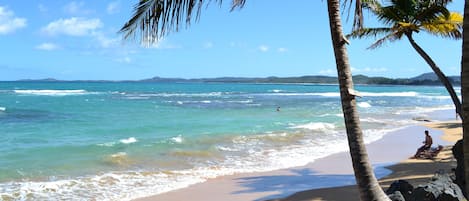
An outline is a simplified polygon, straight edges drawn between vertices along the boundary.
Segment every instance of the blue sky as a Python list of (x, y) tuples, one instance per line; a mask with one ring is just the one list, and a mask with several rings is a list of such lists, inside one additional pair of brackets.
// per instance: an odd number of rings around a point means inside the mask
[[(0, 80), (53, 78), (68, 80), (84, 79), (89, 80), (97, 79), (120, 80), (151, 78), (155, 76), (193, 78), (231, 76), (254, 77), (281, 76), (322, 75), (336, 76), (335, 66), (328, 23), (326, 1), (310, 0), (298, 0), (293, 3), (284, 3), (278, 0), (248, 0), (243, 10), (229, 12), (229, 0), (225, 0), (221, 7), (213, 4), (202, 10), (201, 20), (190, 27), (164, 37), (159, 43), (150, 48), (140, 47), (136, 41), (123, 41), (118, 31), (131, 16), (133, 7), (138, 1), (111, 0), (55, 1), (10, 1), (0, 0)], [(374, 39), (352, 40), (348, 49), (353, 74), (363, 74), (371, 76), (384, 76), (396, 78), (411, 77), (431, 71), (425, 62), (411, 47), (408, 41), (404, 40), (388, 44), (376, 50), (365, 50)], [(415, 39), (430, 55), (447, 75), (458, 75), (460, 71), (461, 49), (461, 40), (442, 39), (421, 32)], [(449, 7), (451, 11), (463, 12), (463, 0), (455, 0)], [(343, 15), (345, 32), (350, 31), (350, 21), (346, 22)], [(370, 23), (373, 16), (366, 14), (365, 19)]]

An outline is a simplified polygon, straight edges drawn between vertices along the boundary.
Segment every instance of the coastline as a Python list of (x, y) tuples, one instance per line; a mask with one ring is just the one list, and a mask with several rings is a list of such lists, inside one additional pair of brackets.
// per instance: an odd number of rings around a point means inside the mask
[[(414, 186), (428, 182), (433, 176), (435, 172), (439, 171), (450, 172), (452, 168), (456, 166), (456, 162), (452, 154), (451, 149), (456, 141), (462, 138), (462, 131), (461, 124), (456, 121), (445, 121), (441, 122), (428, 123), (421, 125), (428, 128), (438, 130), (442, 132), (442, 134), (436, 142), (442, 141), (448, 143), (445, 147), (434, 160), (411, 159), (407, 159), (395, 164), (385, 167), (393, 172), (385, 177), (379, 178), (379, 183), (385, 191), (393, 181), (400, 180), (406, 180)], [(358, 190), (355, 185), (347, 185), (349, 186), (344, 186), (329, 188), (315, 189), (298, 192), (284, 198), (269, 200), (272, 201), (303, 201), (301, 200), (316, 201), (329, 200), (333, 201), (346, 200), (351, 197), (356, 197), (358, 200)]]
[[(135, 200), (139, 201), (204, 200), (227, 200), (231, 201), (252, 200), (270, 200), (295, 201), (304, 199), (313, 200), (339, 200), (353, 196), (358, 198), (358, 192), (354, 186), (355, 182), (349, 152), (342, 152), (319, 159), (305, 166), (265, 172), (238, 174), (214, 178), (202, 183), (194, 184), (189, 187)], [(411, 179), (414, 185), (414, 180), (423, 182), (429, 180), (435, 171), (451, 165), (452, 161), (447, 159), (447, 153), (451, 155), (449, 145), (453, 145), (458, 137), (458, 129), (455, 121), (444, 121), (411, 126), (391, 132), (381, 139), (366, 145), (371, 160), (376, 174), (384, 188), (396, 179)], [(438, 155), (447, 161), (435, 162), (427, 160), (408, 160), (419, 146), (423, 137), (423, 132), (427, 128), (434, 138), (435, 145), (440, 144), (446, 146), (445, 151)], [(421, 174), (421, 169), (425, 169), (425, 174)], [(404, 170), (414, 170), (409, 172)], [(334, 198), (330, 196), (339, 196)]]

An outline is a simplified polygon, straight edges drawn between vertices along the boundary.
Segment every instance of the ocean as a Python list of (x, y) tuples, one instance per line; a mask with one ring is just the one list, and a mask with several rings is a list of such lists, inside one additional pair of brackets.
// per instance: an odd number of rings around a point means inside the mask
[[(205, 181), (210, 178), (238, 173), (266, 171), (304, 165), (331, 154), (348, 150), (338, 89), (338, 85), (302, 84), (243, 84), (221, 83), (153, 83), (111, 82), (107, 83), (87, 82), (0, 82), (0, 200), (127, 200), (161, 193)], [(363, 97), (357, 99), (365, 142), (372, 142), (395, 130), (420, 123), (419, 119), (436, 119), (430, 115), (443, 109), (453, 113), (454, 108), (445, 88), (437, 86), (386, 86), (360, 85), (355, 87)]]

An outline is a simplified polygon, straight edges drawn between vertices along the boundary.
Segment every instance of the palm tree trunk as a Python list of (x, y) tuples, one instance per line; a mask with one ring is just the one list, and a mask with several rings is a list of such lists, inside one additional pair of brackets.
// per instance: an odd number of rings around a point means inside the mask
[(451, 97), (456, 109), (456, 112), (460, 117), (463, 121), (464, 118), (461, 111), (461, 103), (451, 83), (448, 79), (447, 77), (440, 69), (431, 58), (414, 40), (411, 33), (406, 33), (406, 35), (408, 39), (412, 46), (427, 63), (438, 77), (440, 81), (444, 85)]
[[(469, 0), (466, 0), (464, 10), (463, 35), (462, 55), (461, 78), (461, 84), (462, 102), (462, 106), (463, 126), (463, 147), (464, 163), (464, 167), (465, 181), (469, 181), (469, 117), (468, 119), (469, 113)], [(469, 194), (469, 185), (465, 184), (465, 192)]]
[(361, 201), (367, 201), (390, 200), (381, 188), (374, 174), (370, 164), (363, 139), (363, 136), (359, 120), (355, 97), (353, 93), (353, 85), (352, 76), (348, 59), (347, 51), (345, 46), (347, 42), (343, 34), (340, 16), (340, 4), (339, 0), (327, 0), (331, 33), (338, 74), (338, 79), (340, 88), (341, 100), (345, 123), (348, 140), (356, 181), (358, 185)]

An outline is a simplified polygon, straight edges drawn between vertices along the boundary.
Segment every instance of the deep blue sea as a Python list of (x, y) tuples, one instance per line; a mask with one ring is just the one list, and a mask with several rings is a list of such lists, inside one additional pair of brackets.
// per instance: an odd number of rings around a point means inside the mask
[[(348, 150), (337, 85), (297, 84), (157, 83), (31, 82), (0, 82), (0, 200), (125, 200), (165, 192), (224, 175), (246, 172), (266, 171), (303, 165), (330, 154)], [(380, 86), (364, 85), (355, 87), (364, 96), (357, 99), (366, 142), (371, 142), (379, 139), (391, 131), (419, 123), (416, 119), (431, 118), (428, 114), (440, 110), (450, 110), (454, 107), (444, 87), (426, 86)]]

